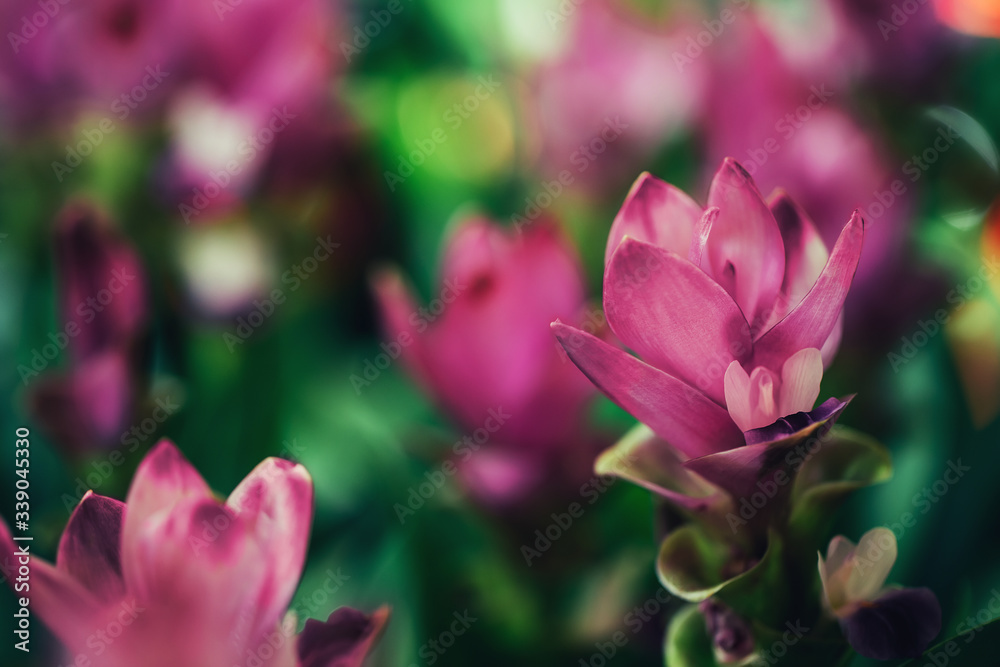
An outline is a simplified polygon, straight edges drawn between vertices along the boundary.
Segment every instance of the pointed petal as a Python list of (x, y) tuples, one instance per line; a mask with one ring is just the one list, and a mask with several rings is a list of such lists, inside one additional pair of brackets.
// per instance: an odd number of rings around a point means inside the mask
[[(785, 251), (785, 273), (781, 290), (775, 309), (772, 314), (773, 322), (779, 321), (800, 302), (816, 282), (828, 260), (829, 254), (826, 246), (814, 225), (803, 210), (784, 191), (778, 190), (769, 197), (769, 206), (777, 223), (783, 240)], [(765, 329), (758, 332), (758, 337), (764, 333)]]
[(381, 633), (388, 619), (389, 610), (386, 606), (369, 615), (347, 607), (341, 607), (330, 614), (326, 622), (308, 619), (297, 640), (297, 647), (300, 667), (360, 667)]
[(615, 251), (626, 236), (657, 246), (681, 255), (686, 255), (692, 242), (692, 231), (702, 214), (702, 208), (682, 191), (644, 171), (633, 185), (613, 223), (609, 235), (605, 258), (605, 267), (609, 264)]
[(873, 600), (882, 589), (897, 558), (898, 550), (896, 539), (892, 531), (887, 528), (881, 527), (870, 530), (863, 535), (855, 549), (852, 567), (846, 583), (846, 593), (848, 601), (863, 601)]
[(683, 467), (679, 454), (668, 443), (656, 436), (648, 426), (639, 424), (628, 432), (617, 444), (603, 452), (596, 461), (594, 470), (597, 475), (612, 475), (628, 480), (645, 488), (690, 512), (702, 512), (728, 504), (728, 500), (720, 490)]
[(820, 350), (813, 348), (806, 348), (792, 355), (783, 365), (781, 374), (782, 378), (778, 414), (784, 416), (800, 412), (807, 412), (811, 411), (818, 397), (823, 373), (823, 364)]
[(816, 283), (797, 306), (784, 318), (762, 336), (755, 345), (755, 364), (771, 367), (780, 367), (788, 356), (798, 350), (811, 347), (821, 348), (833, 330), (838, 320), (860, 258), (864, 235), (864, 220), (857, 210), (842, 232), (824, 269)]
[(735, 160), (727, 158), (713, 180), (707, 206), (720, 208), (720, 213), (712, 227), (707, 246), (707, 270), (726, 290), (740, 307), (746, 319), (755, 329), (760, 327), (768, 316), (779, 293), (785, 273), (785, 253), (780, 232), (774, 217), (750, 176)]
[(573, 361), (603, 393), (687, 456), (698, 456), (731, 448), (741, 443), (741, 434), (724, 409), (687, 384), (602, 341), (591, 335), (555, 321), (552, 326), (555, 335)]
[(135, 578), (139, 565), (138, 540), (145, 523), (158, 513), (169, 513), (178, 503), (191, 498), (211, 499), (212, 495), (205, 481), (169, 440), (161, 440), (145, 457), (136, 471), (126, 499), (127, 510), (122, 533), (122, 568), (127, 587), (134, 590)]
[(402, 360), (416, 377), (417, 382), (427, 389), (431, 388), (431, 374), (424, 359), (423, 338), (418, 335), (410, 321), (411, 316), (418, 311), (411, 289), (399, 272), (391, 268), (384, 268), (377, 271), (370, 280), (379, 310), (383, 331), (390, 340), (400, 342), (404, 340), (409, 341), (408, 345), (400, 345)]
[(841, 627), (852, 648), (864, 657), (880, 660), (920, 657), (941, 630), (942, 616), (940, 605), (933, 592), (926, 588), (913, 588), (889, 591), (870, 604), (862, 605), (851, 615), (841, 620)]
[[(30, 601), (30, 611), (40, 617), (51, 631), (68, 647), (81, 646), (84, 639), (94, 631), (93, 622), (101, 612), (102, 606), (87, 589), (66, 572), (36, 557), (30, 557), (30, 589), (26, 595)], [(5, 522), (0, 519), (0, 559), (5, 563), (12, 563), (15, 568), (21, 566), (20, 557), (15, 554), (16, 546)], [(8, 575), (8, 583), (13, 587), (14, 579)]]
[(626, 238), (614, 255), (605, 275), (604, 305), (607, 321), (618, 337), (648, 363), (700, 389), (720, 405), (724, 399), (723, 377), (725, 370), (733, 360), (743, 360), (752, 353), (749, 326), (733, 299), (705, 273), (678, 255), (639, 241)]
[(117, 500), (98, 495), (88, 491), (73, 512), (60, 540), (56, 562), (58, 567), (67, 572), (102, 602), (107, 603), (121, 598), (125, 592), (121, 561), (121, 535), (125, 509), (125, 504)]
[(297, 586), (304, 564), (312, 520), (313, 482), (304, 467), (286, 460), (272, 457), (259, 464), (237, 487), (228, 498), (226, 505), (245, 521), (252, 538), (256, 540), (267, 564), (270, 582), (262, 586), (258, 603), (260, 628), (264, 629), (278, 622), (291, 599)]

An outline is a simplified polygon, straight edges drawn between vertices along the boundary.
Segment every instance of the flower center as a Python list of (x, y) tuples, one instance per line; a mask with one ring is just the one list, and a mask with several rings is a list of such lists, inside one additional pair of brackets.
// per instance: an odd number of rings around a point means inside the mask
[(821, 355), (816, 348), (807, 348), (798, 352), (785, 361), (779, 374), (763, 366), (755, 367), (749, 375), (738, 361), (733, 361), (728, 368), (724, 380), (724, 385), (727, 408), (733, 420), (743, 432), (770, 425), (781, 418), (799, 412), (807, 412), (811, 410), (818, 396), (823, 369)]

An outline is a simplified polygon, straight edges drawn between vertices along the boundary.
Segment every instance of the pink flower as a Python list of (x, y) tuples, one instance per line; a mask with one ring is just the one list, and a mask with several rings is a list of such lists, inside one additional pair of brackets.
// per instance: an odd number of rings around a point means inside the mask
[(55, 13), (31, 41), (38, 40), (37, 49), (46, 49), (46, 58), (51, 64), (49, 71), (55, 84), (65, 86), (63, 93), (79, 93), (104, 109), (113, 104), (111, 111), (117, 115), (124, 109), (131, 113), (152, 107), (147, 98), (161, 98), (176, 77), (176, 67), (182, 63), (188, 39), (182, 0), (93, 0), (92, 2), (60, 4)]
[(69, 365), (67, 372), (39, 374), (35, 359), (21, 371), (30, 389), (29, 400), (32, 411), (55, 440), (70, 449), (83, 450), (114, 443), (131, 420), (136, 399), (142, 394), (141, 345), (147, 318), (146, 278), (138, 254), (98, 212), (86, 205), (74, 204), (65, 210), (57, 224), (55, 234), (55, 253), (59, 270), (57, 285), (62, 327), (46, 340), (47, 346), (68, 351)]
[(687, 468), (730, 490), (737, 472), (756, 473), (769, 444), (829, 423), (847, 404), (832, 398), (814, 410), (824, 365), (834, 354), (839, 338), (841, 310), (859, 260), (864, 232), (863, 218), (855, 211), (830, 254), (805, 214), (781, 191), (764, 200), (749, 174), (736, 162), (727, 158), (713, 181), (705, 210), (679, 190), (645, 173), (637, 180), (612, 226), (606, 253), (604, 307), (609, 326), (623, 343), (640, 355), (640, 359), (558, 321), (552, 327), (571, 358), (601, 390), (675, 449)]
[(598, 0), (589, 0), (575, 8), (569, 20), (551, 26), (569, 37), (560, 54), (542, 63), (532, 77), (538, 100), (530, 124), (537, 123), (544, 139), (540, 157), (547, 173), (556, 174), (563, 169), (599, 188), (612, 175), (630, 176), (636, 161), (651, 154), (696, 119), (704, 103), (708, 85), (708, 62), (696, 60), (678, 64), (678, 56), (688, 47), (685, 40), (698, 24), (677, 20), (660, 26), (639, 15), (632, 16), (619, 4)]
[[(223, 503), (214, 497), (202, 478), (171, 443), (162, 440), (140, 464), (125, 503), (88, 492), (73, 513), (61, 539), (55, 566), (31, 556), (30, 606), (75, 656), (83, 655), (98, 667), (261, 665), (272, 667), (359, 666), (387, 618), (384, 608), (368, 619), (352, 609), (335, 611), (324, 625), (311, 620), (294, 640), (295, 615), (284, 616), (303, 567), (312, 515), (312, 481), (302, 466), (271, 457), (256, 467)], [(18, 562), (13, 540), (5, 524), (0, 523), (0, 556)]]
[(331, 115), (326, 93), (334, 67), (328, 44), (333, 22), (332, 4), (320, 0), (266, 1), (228, 5), (191, 0), (189, 10), (190, 26), (193, 34), (189, 70), (182, 89), (169, 101), (168, 118), (173, 138), (166, 173), (167, 187), (179, 193), (184, 204), (195, 209), (183, 217), (211, 218), (199, 214), (206, 208), (227, 210), (240, 201), (259, 176), (277, 144), (289, 138), (289, 129)]
[(578, 258), (553, 227), (538, 221), (517, 237), (482, 219), (470, 219), (460, 225), (449, 239), (441, 266), (441, 288), (427, 307), (418, 307), (411, 292), (397, 272), (387, 270), (376, 278), (375, 287), (391, 347), (396, 344), (408, 369), (461, 428), (471, 435), (499, 411), (501, 423), (484, 451), (472, 457), (466, 469), (484, 494), (496, 498), (517, 495), (544, 476), (542, 465), (551, 462), (554, 454), (575, 446), (584, 438), (582, 412), (594, 390), (554, 345), (547, 324), (554, 318), (579, 319), (584, 302), (584, 285)]

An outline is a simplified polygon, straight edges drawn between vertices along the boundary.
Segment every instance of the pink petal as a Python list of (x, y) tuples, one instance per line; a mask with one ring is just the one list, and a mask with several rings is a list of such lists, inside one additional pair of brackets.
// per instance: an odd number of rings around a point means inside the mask
[(673, 446), (688, 456), (698, 456), (727, 449), (742, 444), (743, 440), (740, 432), (725, 410), (696, 389), (591, 335), (555, 321), (551, 328), (569, 356), (596, 386), (617, 404), (649, 427)]
[(56, 563), (59, 568), (67, 572), (102, 602), (109, 603), (121, 598), (125, 592), (121, 561), (121, 536), (125, 510), (125, 504), (117, 500), (98, 495), (88, 491), (73, 512), (60, 540)]
[(161, 440), (146, 456), (140, 464), (135, 474), (126, 499), (127, 510), (122, 533), (122, 568), (128, 588), (134, 589), (139, 566), (138, 539), (146, 523), (157, 514), (168, 513), (179, 503), (187, 499), (211, 499), (212, 493), (200, 475), (169, 440)]
[[(51, 631), (67, 646), (81, 646), (86, 637), (94, 631), (94, 620), (100, 617), (103, 605), (69, 573), (35, 557), (30, 557), (30, 590), (17, 593), (18, 597), (23, 596), (30, 600), (29, 606), (31, 614), (37, 614)], [(13, 589), (23, 557), (16, 553), (21, 543), (15, 543), (5, 522), (0, 519), (0, 561), (11, 564), (13, 571), (7, 574), (8, 583)]]
[(314, 619), (307, 620), (297, 642), (299, 658), (299, 667), (360, 667), (380, 635), (388, 619), (389, 611), (388, 607), (382, 607), (369, 616), (350, 608), (342, 607), (332, 612), (326, 622), (321, 622)]
[(844, 316), (842, 311), (833, 329), (820, 350), (824, 368), (828, 368), (835, 356), (838, 350), (843, 336), (844, 322)]
[(424, 358), (423, 345), (422, 340), (411, 321), (411, 317), (417, 312), (418, 306), (413, 297), (412, 290), (396, 269), (385, 268), (376, 272), (371, 281), (382, 322), (382, 327), (387, 339), (399, 345), (401, 358), (415, 376), (418, 383), (429, 389), (431, 385), (431, 375)]
[(701, 267), (704, 254), (715, 220), (718, 218), (720, 211), (717, 207), (710, 207), (704, 211), (703, 215), (699, 218), (692, 235), (692, 239), (688, 254), (688, 258), (689, 262), (696, 266)]
[(796, 306), (814, 285), (828, 260), (829, 254), (825, 244), (809, 217), (788, 194), (782, 190), (775, 190), (768, 199), (769, 206), (779, 227), (785, 249), (785, 274), (780, 293), (766, 325), (756, 332), (757, 339)]
[(267, 581), (262, 583), (258, 602), (258, 628), (266, 628), (279, 621), (295, 591), (304, 565), (313, 514), (313, 482), (303, 466), (278, 458), (268, 458), (257, 466), (237, 487), (229, 497), (226, 504), (245, 522), (251, 535), (257, 542), (267, 566)]
[(823, 271), (813, 287), (798, 305), (783, 319), (761, 337), (755, 345), (755, 364), (776, 368), (780, 367), (791, 354), (803, 348), (821, 348), (834, 330), (855, 273), (860, 258), (864, 235), (864, 220), (857, 210), (842, 232)]
[(818, 397), (823, 373), (823, 363), (820, 351), (814, 348), (807, 348), (796, 353), (787, 359), (782, 369), (779, 408), (778, 412), (781, 417), (799, 412), (808, 412), (812, 409)]
[(752, 348), (748, 324), (736, 304), (726, 292), (702, 271), (682, 257), (643, 242), (626, 239), (614, 255), (605, 275), (604, 305), (608, 323), (619, 338), (650, 364), (700, 389), (720, 405), (724, 399), (723, 377), (725, 370), (733, 360), (742, 360), (750, 356)]
[(766, 426), (777, 418), (777, 408), (775, 398), (776, 386), (777, 382), (775, 376), (770, 370), (763, 367), (756, 367), (750, 375), (751, 403), (754, 407), (754, 413), (756, 421), (762, 421), (761, 426)]
[(746, 319), (756, 330), (768, 316), (779, 293), (785, 273), (785, 253), (780, 232), (774, 218), (749, 174), (734, 160), (727, 158), (713, 180), (707, 206), (720, 208), (720, 214), (713, 224), (707, 247), (707, 257), (702, 260), (703, 266), (729, 293), (740, 307)]
[[(151, 637), (184, 637), (185, 641), (161, 648), (174, 658), (174, 664), (183, 664), (196, 651), (203, 664), (229, 664), (244, 652), (240, 647), (259, 643), (261, 593), (272, 581), (271, 565), (251, 532), (252, 528), (244, 518), (214, 498), (190, 496), (168, 510), (154, 514), (139, 526), (134, 548), (138, 563), (128, 587), (140, 606), (148, 609), (141, 624)], [(139, 641), (143, 635), (129, 633), (129, 640)]]
[(753, 421), (753, 408), (750, 400), (751, 388), (749, 375), (738, 361), (733, 361), (728, 367), (724, 377), (725, 401), (730, 416), (742, 431), (751, 430)]
[(609, 264), (615, 251), (626, 236), (651, 244), (681, 255), (687, 254), (692, 242), (692, 231), (702, 214), (701, 207), (682, 191), (644, 171), (634, 183), (612, 225), (606, 249), (605, 266)]

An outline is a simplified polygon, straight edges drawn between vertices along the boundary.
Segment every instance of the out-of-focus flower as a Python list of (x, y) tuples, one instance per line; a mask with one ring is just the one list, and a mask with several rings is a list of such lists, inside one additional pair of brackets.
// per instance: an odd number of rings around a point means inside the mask
[(68, 352), (69, 368), (65, 374), (39, 377), (35, 386), (29, 385), (29, 400), (33, 412), (56, 441), (74, 451), (113, 444), (130, 421), (143, 382), (140, 364), (147, 314), (146, 278), (137, 254), (101, 215), (87, 205), (75, 204), (65, 210), (55, 230), (58, 273), (58, 294), (63, 326), (56, 335)]
[(938, 15), (943, 22), (960, 31), (981, 36), (1000, 37), (1000, 6), (993, 0), (934, 0)]
[[(810, 220), (785, 194), (778, 192), (766, 203), (748, 173), (734, 160), (726, 160), (713, 181), (705, 211), (681, 191), (645, 173), (636, 181), (615, 221), (609, 236), (604, 284), (604, 305), (608, 323), (620, 340), (641, 356), (642, 360), (558, 321), (552, 327), (571, 358), (603, 392), (669, 443), (687, 467), (731, 489), (734, 469), (749, 469), (756, 475), (770, 444), (830, 423), (847, 404), (831, 398), (813, 411), (823, 370), (823, 359), (830, 360), (837, 347), (840, 312), (859, 260), (864, 233), (864, 220), (856, 211), (829, 255)], [(660, 453), (631, 451), (633, 455), (652, 456), (662, 463)]]
[(334, 68), (328, 44), (333, 21), (331, 7), (321, 0), (297, 0), (289, 4), (270, 0), (238, 4), (190, 2), (190, 27), (194, 34), (190, 67), (184, 88), (172, 99), (168, 112), (173, 138), (168, 175), (169, 187), (182, 193), (181, 200), (190, 206), (198, 191), (215, 190), (198, 209), (228, 207), (243, 196), (291, 125), (326, 108), (328, 80)]
[(927, 588), (903, 589), (884, 588), (884, 583), (897, 557), (897, 542), (891, 530), (878, 527), (865, 533), (857, 545), (842, 536), (837, 536), (829, 543), (826, 559), (820, 553), (818, 567), (827, 607), (840, 621), (841, 627), (852, 647), (863, 656), (881, 660), (920, 656), (941, 629), (941, 608), (934, 594)]
[(13, 106), (15, 120), (32, 122), (37, 114), (44, 119), (78, 110), (78, 102), (90, 105), (121, 119), (154, 109), (179, 77), (179, 69), (187, 51), (189, 31), (185, 30), (183, 0), (96, 0), (84, 3), (40, 3), (27, 0), (6, 3), (0, 13), (0, 27), (12, 47), (0, 55), (0, 77), (5, 105)]
[(116, 99), (123, 109), (135, 110), (140, 105), (150, 108), (146, 98), (161, 98), (172, 82), (170, 78), (185, 56), (189, 35), (185, 28), (184, 3), (180, 0), (96, 0), (92, 2), (62, 6), (48, 27), (50, 44), (58, 61), (58, 73), (84, 96), (103, 106), (112, 105)]
[(634, 173), (634, 166), (688, 125), (700, 112), (708, 84), (708, 63), (698, 58), (678, 64), (677, 58), (687, 47), (687, 23), (676, 21), (654, 27), (637, 17), (629, 17), (623, 8), (601, 0), (576, 6), (569, 22), (559, 24), (556, 29), (571, 32), (561, 53), (539, 67), (534, 80), (536, 121), (544, 141), (542, 156), (549, 173), (566, 169), (576, 177), (598, 184), (613, 173)]
[[(310, 620), (296, 638), (294, 614), (284, 615), (303, 568), (312, 516), (312, 481), (303, 467), (275, 457), (265, 460), (246, 477), (225, 502), (216, 499), (199, 474), (170, 442), (162, 441), (140, 463), (125, 503), (88, 492), (74, 511), (60, 541), (55, 567), (31, 556), (30, 605), (74, 656), (84, 656), (96, 667), (124, 667), (137, 665), (209, 667), (253, 663), (273, 667), (359, 667), (388, 617), (384, 607), (370, 617), (346, 608), (334, 612), (325, 623)], [(0, 521), (0, 548), (4, 557), (16, 561), (15, 546), (7, 526)], [(95, 635), (115, 638), (95, 643)], [(117, 626), (118, 635), (106, 630)]]
[(578, 258), (553, 226), (538, 221), (516, 236), (483, 219), (469, 219), (459, 225), (448, 242), (440, 268), (441, 290), (427, 307), (418, 307), (411, 292), (397, 272), (385, 271), (376, 278), (375, 286), (386, 330), (415, 378), (463, 429), (482, 429), (486, 420), (497, 413), (506, 415), (487, 449), (463, 463), (472, 491), (497, 501), (518, 497), (543, 477), (558, 453), (564, 470), (567, 450), (589, 440), (584, 431), (584, 407), (594, 390), (551, 340), (548, 325), (554, 317), (578, 322), (584, 305), (584, 285)]

